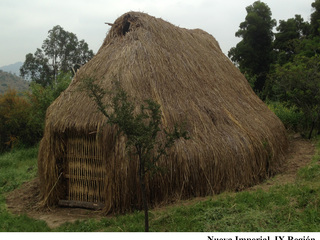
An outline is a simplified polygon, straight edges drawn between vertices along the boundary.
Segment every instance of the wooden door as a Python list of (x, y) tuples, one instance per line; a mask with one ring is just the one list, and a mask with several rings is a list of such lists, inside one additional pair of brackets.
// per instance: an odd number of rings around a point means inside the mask
[(69, 137), (67, 141), (65, 164), (66, 168), (65, 177), (67, 180), (67, 200), (77, 205), (90, 205), (90, 203), (98, 203), (99, 206), (105, 202), (106, 186), (106, 168), (101, 147), (97, 143), (95, 134), (84, 137), (83, 136), (73, 137)]

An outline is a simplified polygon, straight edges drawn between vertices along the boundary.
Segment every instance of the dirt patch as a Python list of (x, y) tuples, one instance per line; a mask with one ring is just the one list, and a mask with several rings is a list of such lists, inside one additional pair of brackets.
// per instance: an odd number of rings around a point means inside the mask
[[(37, 207), (39, 200), (39, 180), (37, 178), (29, 182), (24, 183), (20, 188), (15, 190), (7, 195), (7, 207), (9, 211), (15, 214), (27, 214), (29, 217), (46, 221), (46, 222), (50, 228), (55, 228), (66, 222), (74, 222), (77, 220), (81, 220), (89, 218), (101, 218), (103, 214), (99, 211), (96, 211), (78, 208), (64, 208), (58, 207), (42, 209)], [(264, 188), (266, 190), (272, 186), (278, 184), (287, 184), (295, 181), (298, 169), (309, 164), (315, 152), (314, 144), (310, 141), (299, 138), (290, 140), (290, 144), (287, 162), (285, 164), (281, 173), (261, 184), (250, 188), (252, 190)]]
[(278, 185), (282, 185), (292, 183), (296, 180), (297, 174), (299, 169), (307, 165), (311, 160), (315, 153), (315, 147), (312, 141), (300, 138), (292, 138), (290, 141), (289, 146), (287, 160), (284, 165), (281, 173), (273, 177), (258, 185), (252, 187), (250, 190), (254, 190), (259, 189), (268, 190), (271, 186)]
[(15, 214), (26, 214), (30, 217), (36, 219), (42, 220), (46, 222), (50, 228), (55, 228), (66, 222), (75, 222), (76, 220), (80, 220), (90, 218), (99, 218), (102, 216), (101, 212), (97, 211), (90, 210), (78, 208), (65, 208), (61, 207), (43, 208), (39, 208), (38, 204), (40, 199), (39, 194), (39, 179), (37, 178), (29, 182), (24, 183), (20, 188), (15, 190), (7, 195), (7, 207), (9, 211)]

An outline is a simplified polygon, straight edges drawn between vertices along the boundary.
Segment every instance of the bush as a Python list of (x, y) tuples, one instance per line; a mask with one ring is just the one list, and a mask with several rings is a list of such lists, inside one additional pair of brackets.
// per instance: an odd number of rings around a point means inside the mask
[(289, 62), (283, 65), (276, 65), (274, 73), (270, 76), (273, 80), (274, 84), (273, 88), (279, 100), (285, 102), (290, 106), (295, 106), (303, 113), (305, 121), (304, 130), (308, 130), (308, 138), (310, 139), (314, 130), (320, 131), (319, 127), (320, 123), (320, 90), (319, 92), (320, 84), (320, 56), (316, 55), (312, 57), (307, 57), (298, 55), (294, 57), (293, 62)]
[(291, 107), (287, 107), (284, 103), (278, 102), (269, 102), (271, 103), (267, 103), (269, 109), (274, 112), (277, 116), (283, 123), (287, 130), (295, 131), (296, 132), (304, 130), (306, 126), (305, 125), (305, 118), (303, 112), (301, 111), (297, 108), (293, 106)]
[(46, 110), (55, 99), (59, 96), (61, 92), (67, 88), (71, 80), (72, 76), (70, 73), (60, 73), (57, 78), (56, 83), (48, 87), (44, 87), (39, 84), (32, 82), (29, 86), (31, 91), (26, 93), (22, 96), (14, 90), (9, 90), (0, 96), (0, 152), (6, 151), (18, 145), (26, 146), (27, 147), (35, 145), (42, 138), (44, 127)]
[(13, 148), (16, 145), (22, 142), (32, 142), (33, 137), (32, 134), (32, 130), (28, 126), (30, 104), (28, 103), (26, 99), (18, 95), (16, 91), (10, 89), (4, 94), (0, 95), (0, 129), (1, 133), (0, 138), (0, 152)]
[(34, 136), (37, 142), (40, 140), (43, 134), (45, 121), (46, 110), (50, 105), (60, 94), (62, 92), (68, 87), (71, 81), (72, 77), (71, 73), (60, 73), (57, 77), (55, 84), (45, 87), (40, 84), (33, 82), (30, 84), (30, 88), (31, 92), (27, 93), (27, 97), (30, 104), (31, 105), (29, 115), (29, 126), (34, 132)]

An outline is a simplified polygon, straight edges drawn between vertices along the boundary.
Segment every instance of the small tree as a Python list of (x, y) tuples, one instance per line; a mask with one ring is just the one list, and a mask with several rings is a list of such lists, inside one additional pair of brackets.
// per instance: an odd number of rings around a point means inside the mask
[[(117, 126), (120, 134), (126, 136), (126, 146), (132, 154), (137, 157), (138, 163), (138, 174), (145, 216), (145, 232), (149, 231), (148, 210), (148, 203), (146, 193), (146, 174), (149, 172), (155, 172), (158, 170), (157, 163), (162, 156), (166, 156), (168, 151), (173, 145), (175, 141), (180, 138), (189, 139), (187, 131), (183, 130), (181, 126), (175, 125), (173, 130), (161, 128), (161, 112), (159, 104), (149, 99), (144, 101), (144, 104), (141, 104), (139, 112), (135, 114), (136, 105), (130, 100), (128, 95), (123, 89), (118, 82), (114, 82), (115, 88), (113, 91), (106, 91), (94, 83), (95, 78), (84, 78), (82, 81), (81, 91), (85, 91), (95, 102), (99, 110), (107, 119), (108, 124)], [(102, 101), (106, 94), (111, 95), (111, 101), (108, 105)], [(164, 136), (161, 139), (160, 135)]]

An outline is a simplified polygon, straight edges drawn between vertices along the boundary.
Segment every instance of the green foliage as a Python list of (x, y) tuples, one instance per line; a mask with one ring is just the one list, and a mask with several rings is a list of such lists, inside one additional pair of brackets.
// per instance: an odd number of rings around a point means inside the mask
[(302, 56), (296, 56), (293, 61), (285, 64), (283, 66), (277, 65), (274, 73), (272, 77), (274, 81), (274, 88), (281, 101), (285, 101), (291, 106), (298, 107), (304, 114), (306, 121), (311, 121), (311, 125), (310, 129), (309, 138), (311, 137), (314, 128), (319, 121), (320, 113), (320, 59), (318, 55), (310, 58)]
[(320, 37), (318, 36), (314, 37), (312, 37), (301, 39), (296, 45), (296, 55), (302, 57), (306, 57), (311, 58), (320, 54), (320, 46), (319, 41), (320, 43)]
[(242, 37), (242, 39), (234, 48), (230, 49), (228, 55), (233, 62), (237, 64), (242, 72), (247, 74), (252, 77), (256, 76), (256, 80), (254, 84), (254, 90), (258, 92), (262, 91), (270, 65), (272, 61), (272, 45), (273, 35), (272, 28), (276, 25), (276, 21), (271, 16), (272, 14), (270, 9), (264, 2), (257, 1), (246, 8), (247, 14), (245, 21), (240, 24), (240, 29), (234, 34), (238, 37)]
[(305, 22), (301, 16), (302, 15), (295, 15), (295, 18), (291, 18), (286, 21), (281, 19), (277, 28), (278, 33), (275, 33), (275, 39), (273, 45), (276, 54), (277, 62), (281, 65), (287, 62), (292, 60), (293, 56), (299, 52), (299, 50), (297, 47), (302, 40), (309, 34), (310, 30), (309, 23)]
[(38, 48), (35, 54), (26, 54), (26, 60), (20, 70), (22, 76), (32, 80), (30, 87), (31, 91), (26, 93), (26, 98), (18, 96), (16, 92), (9, 91), (5, 94), (0, 96), (0, 121), (1, 125), (0, 148), (0, 153), (11, 148), (18, 143), (26, 146), (30, 146), (38, 142), (41, 138), (43, 133), (45, 114), (48, 107), (60, 94), (64, 90), (68, 87), (72, 77), (71, 69), (73, 71), (86, 62), (93, 56), (93, 52), (88, 49), (88, 45), (82, 40), (79, 42), (75, 34), (67, 32), (59, 26), (56, 26), (48, 32), (48, 38), (43, 41), (42, 49)]
[(57, 77), (60, 72), (66, 73), (74, 71), (93, 57), (93, 52), (89, 48), (87, 43), (83, 40), (79, 41), (75, 34), (64, 30), (61, 26), (57, 25), (48, 31), (48, 37), (43, 42), (42, 49), (38, 48), (34, 54), (30, 53), (26, 55), (25, 61), (23, 65), (20, 69), (21, 76), (40, 84), (44, 87), (50, 85), (57, 80)]
[(1, 131), (0, 140), (0, 152), (13, 148), (17, 144), (23, 142), (27, 142), (32, 141), (32, 134), (28, 128), (28, 117), (30, 105), (24, 98), (19, 96), (15, 90), (11, 90), (0, 96), (0, 133)]
[(277, 116), (282, 122), (286, 128), (290, 131), (296, 131), (294, 132), (302, 131), (305, 127), (305, 118), (303, 112), (296, 107), (294, 106), (287, 107), (284, 103), (278, 102), (271, 102), (267, 104), (270, 110), (276, 114)]
[[(309, 131), (308, 136), (310, 138), (315, 128), (318, 128), (318, 133), (320, 133), (319, 84), (320, 26), (320, 0), (316, 0), (311, 4), (313, 11), (310, 17), (311, 22), (306, 22), (300, 15), (296, 15), (292, 18), (285, 20), (280, 20), (276, 30), (278, 31), (273, 35), (273, 28), (276, 24), (275, 20), (271, 18), (271, 10), (266, 4), (260, 1), (255, 2), (246, 8), (247, 14), (245, 21), (240, 24), (240, 29), (236, 32), (236, 36), (243, 38), (236, 46), (230, 49), (228, 55), (244, 74), (253, 89), (258, 95), (263, 100), (267, 99), (285, 104), (288, 109), (274, 109), (287, 128), (291, 129)], [(302, 113), (303, 117), (298, 116)]]
[(41, 84), (42, 86), (46, 86), (50, 84), (53, 80), (53, 74), (52, 70), (49, 65), (49, 59), (45, 58), (45, 57), (41, 49), (37, 48), (36, 52), (34, 54), (30, 53), (27, 54), (24, 63), (20, 69), (20, 76), (28, 80), (31, 80)]
[(57, 83), (46, 87), (46, 88), (39, 84), (32, 82), (30, 85), (30, 92), (25, 93), (26, 96), (21, 96), (14, 90), (10, 90), (0, 96), (0, 128), (1, 132), (0, 139), (0, 152), (3, 152), (12, 148), (17, 145), (31, 146), (37, 143), (41, 139), (43, 132), (46, 111), (48, 107), (60, 94), (69, 84), (71, 80), (71, 74), (60, 73), (57, 77)]
[(311, 26), (312, 34), (315, 36), (319, 36), (320, 34), (320, 4), (320, 0), (315, 0), (312, 4), (313, 9), (314, 7), (314, 11), (311, 15)]
[(40, 84), (33, 82), (30, 84), (30, 88), (31, 92), (27, 94), (28, 99), (31, 105), (29, 113), (30, 113), (29, 118), (29, 126), (35, 131), (37, 142), (41, 139), (43, 133), (44, 127), (46, 110), (50, 105), (60, 94), (62, 92), (68, 87), (71, 81), (72, 77), (71, 73), (65, 73), (61, 72), (57, 77), (57, 81), (51, 85), (44, 87)]

